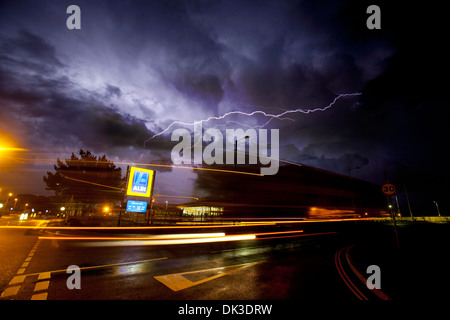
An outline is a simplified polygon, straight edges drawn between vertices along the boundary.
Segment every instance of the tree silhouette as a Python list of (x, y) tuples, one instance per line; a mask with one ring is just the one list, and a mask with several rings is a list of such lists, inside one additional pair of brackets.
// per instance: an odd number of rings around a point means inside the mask
[(55, 173), (47, 172), (47, 176), (43, 176), (43, 180), (46, 184), (46, 190), (54, 190), (56, 196), (67, 201), (73, 197), (73, 201), (79, 204), (83, 204), (85, 208), (89, 207), (91, 208), (97, 204), (104, 203), (118, 202), (122, 199), (125, 180), (122, 176), (122, 169), (115, 166), (114, 162), (107, 159), (106, 154), (100, 157), (94, 156), (91, 152), (80, 149), (79, 156), (72, 153), (71, 157), (63, 162), (58, 157), (56, 166), (54, 164)]

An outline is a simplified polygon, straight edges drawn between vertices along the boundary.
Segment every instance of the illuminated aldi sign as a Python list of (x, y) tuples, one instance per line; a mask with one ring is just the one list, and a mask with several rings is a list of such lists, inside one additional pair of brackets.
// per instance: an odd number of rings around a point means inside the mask
[(127, 195), (133, 196), (150, 197), (152, 189), (152, 185), (154, 177), (154, 171), (152, 170), (144, 169), (136, 167), (131, 167), (130, 170), (128, 182)]
[(139, 213), (146, 212), (147, 208), (147, 202), (145, 201), (140, 201), (128, 200), (127, 202), (127, 206), (126, 211), (129, 212), (137, 212)]

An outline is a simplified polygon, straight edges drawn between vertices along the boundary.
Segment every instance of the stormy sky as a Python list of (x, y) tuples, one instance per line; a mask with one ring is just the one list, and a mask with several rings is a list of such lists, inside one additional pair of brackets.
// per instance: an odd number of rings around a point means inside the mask
[[(446, 84), (448, 65), (444, 10), (430, 1), (417, 7), (408, 2), (356, 1), (75, 1), (0, 1), (0, 132), (2, 139), (26, 150), (2, 162), (1, 188), (12, 188), (17, 193), (47, 194), (41, 177), (56, 163), (56, 157), (64, 158), (83, 147), (99, 155), (105, 154), (122, 166), (128, 163), (156, 163), (171, 164), (170, 153), (175, 143), (170, 141), (170, 131), (146, 144), (146, 140), (165, 129), (174, 121), (192, 122), (238, 110), (248, 112), (259, 110), (275, 114), (292, 109), (313, 109), (327, 106), (341, 93), (358, 93), (362, 95), (339, 99), (332, 107), (322, 112), (290, 114), (288, 119), (271, 121), (266, 128), (280, 129), (280, 158), (342, 174), (348, 174), (349, 168), (354, 177), (382, 184), (385, 169), (391, 181), (411, 190), (412, 198), (427, 204), (430, 211), (433, 199), (450, 209), (445, 196), (446, 181), (450, 178), (447, 162), (449, 106)], [(196, 173), (188, 170), (158, 168), (161, 174), (157, 188), (158, 193), (193, 195)], [(81, 30), (68, 30), (66, 9), (71, 3), (81, 7)], [(372, 3), (381, 7), (381, 30), (368, 30), (366, 9)], [(268, 119), (260, 116), (232, 116), (230, 127), (263, 125)], [(210, 127), (227, 124), (212, 121)]]

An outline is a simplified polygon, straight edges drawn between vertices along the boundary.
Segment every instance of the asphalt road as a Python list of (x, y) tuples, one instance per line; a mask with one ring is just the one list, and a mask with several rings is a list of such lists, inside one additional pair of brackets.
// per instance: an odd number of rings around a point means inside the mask
[[(397, 267), (386, 260), (396, 249), (392, 225), (380, 223), (334, 222), (301, 225), (302, 234), (289, 233), (289, 229), (276, 229), (281, 235), (246, 240), (223, 242), (157, 245), (141, 242), (134, 243), (122, 237), (149, 237), (148, 231), (142, 235), (136, 230), (113, 233), (103, 230), (48, 230), (29, 228), (20, 229), (0, 227), (1, 283), (2, 300), (217, 300), (284, 300), (353, 302), (359, 300), (401, 299), (403, 292), (395, 285), (396, 273), (392, 271)], [(366, 269), (369, 264), (381, 264), (383, 284), (379, 295), (368, 289), (360, 276), (367, 278)], [(68, 279), (73, 283), (72, 273), (67, 273), (67, 268), (74, 265), (80, 268), (80, 289), (67, 287)], [(116, 237), (120, 240), (86, 240), (85, 237)], [(27, 222), (31, 226), (43, 226), (49, 222), (38, 220)], [(254, 232), (253, 228), (244, 228), (238, 232), (250, 231)], [(48, 237), (73, 237), (66, 239), (52, 239)], [(379, 253), (389, 252), (388, 257)], [(273, 230), (264, 229), (266, 234)]]

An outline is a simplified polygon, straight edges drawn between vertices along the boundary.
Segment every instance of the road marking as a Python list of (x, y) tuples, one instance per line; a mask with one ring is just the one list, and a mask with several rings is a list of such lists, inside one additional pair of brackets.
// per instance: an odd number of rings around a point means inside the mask
[(346, 251), (352, 246), (350, 246), (342, 248), (336, 252), (335, 257), (335, 264), (339, 274), (347, 286), (353, 293), (358, 299), (363, 300), (368, 300), (368, 299), (356, 286), (351, 280), (345, 271), (341, 260), (341, 254), (345, 249)]
[(50, 282), (51, 281), (39, 281), (41, 282), (37, 282), (35, 286), (34, 291), (38, 291), (47, 290), (49, 286)]
[[(39, 245), (41, 240), (39, 239), (38, 239), (29, 252), (27, 257), (24, 261), (21, 266), (18, 270), (15, 277), (10, 281), (9, 286), (11, 287), (6, 288), (2, 293), (0, 297), (11, 297), (17, 295), (17, 294), (21, 287), (21, 285), (24, 281), (24, 279), (29, 275), (24, 275), (24, 273), (30, 262), (36, 250)], [(15, 285), (18, 284), (20, 285)]]
[[(349, 254), (350, 247), (346, 252), (346, 259), (351, 269), (362, 283), (366, 286), (367, 286), (367, 280), (359, 271), (354, 265), (352, 260)], [(380, 299), (383, 300), (391, 300), (391, 298), (379, 289), (374, 288), (370, 290)]]
[(31, 297), (31, 300), (46, 300), (47, 298), (48, 293), (46, 292), (43, 293), (35, 294)]
[(25, 275), (20, 275), (22, 276), (16, 276), (10, 281), (9, 285), (11, 286), (16, 284), (23, 283), (23, 282), (26, 277)]
[[(257, 261), (259, 262), (248, 263), (237, 265), (222, 267), (206, 269), (201, 270), (184, 272), (159, 276), (155, 276), (154, 278), (175, 292), (207, 282), (232, 273), (239, 270), (261, 263), (263, 261)], [(213, 272), (217, 274), (212, 276), (208, 276), (200, 280), (194, 281), (189, 280), (184, 276), (189, 275), (198, 275), (202, 273), (209, 275)]]
[[(167, 257), (163, 257), (161, 258), (156, 258), (152, 259), (142, 260), (127, 262), (111, 264), (93, 266), (85, 267), (81, 267), (78, 269), (83, 270), (99, 269), (104, 268), (113, 267), (125, 265), (136, 264), (150, 262), (168, 259)], [(62, 273), (66, 273), (68, 269), (60, 269), (58, 270), (53, 270), (49, 271), (41, 272), (26, 274), (26, 276), (37, 275), (43, 274)]]
[(51, 276), (51, 272), (41, 272), (43, 273), (39, 273), (38, 280), (40, 280), (49, 279)]
[(17, 274), (23, 274), (24, 273), (26, 268), (20, 268), (17, 272)]
[(18, 292), (20, 288), (20, 284), (19, 286), (14, 286), (6, 288), (1, 295), (2, 299), (4, 297), (15, 296)]

